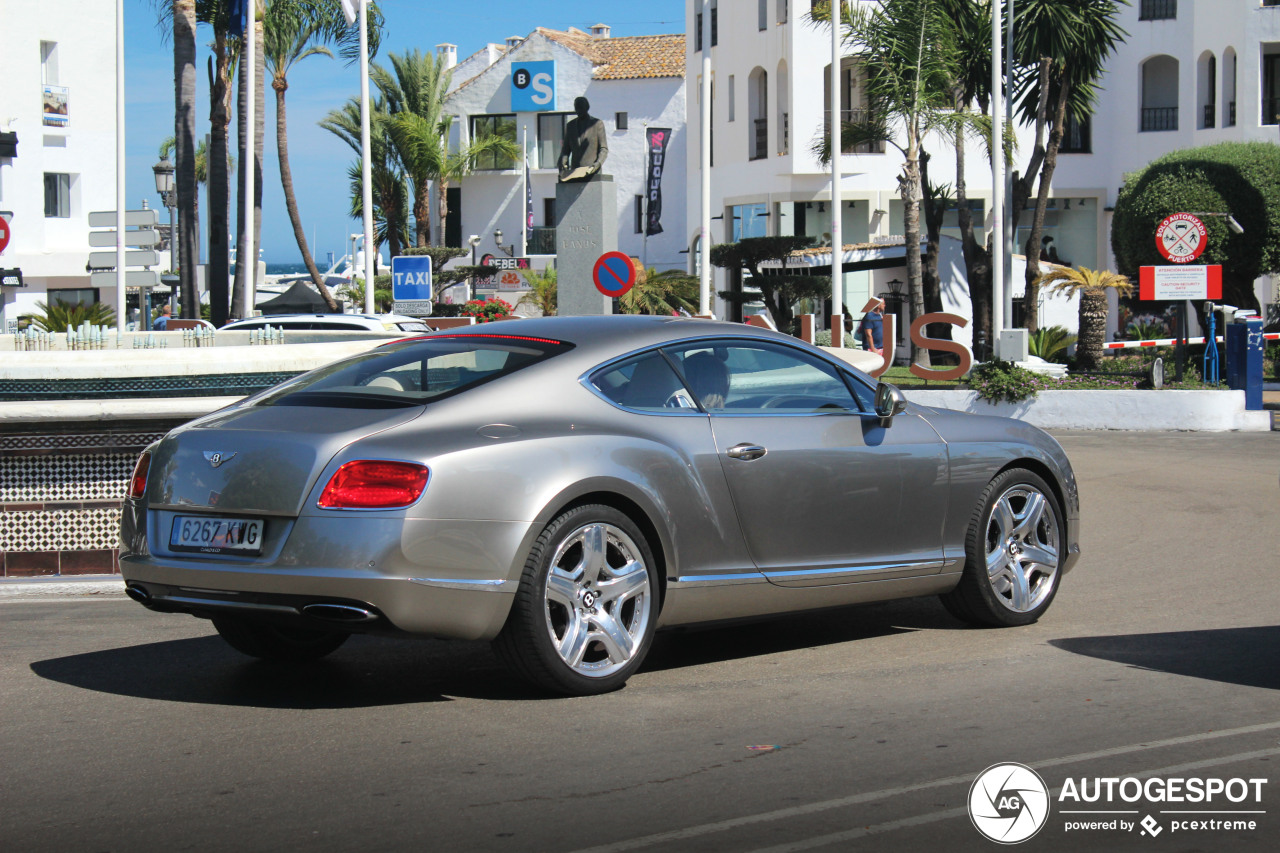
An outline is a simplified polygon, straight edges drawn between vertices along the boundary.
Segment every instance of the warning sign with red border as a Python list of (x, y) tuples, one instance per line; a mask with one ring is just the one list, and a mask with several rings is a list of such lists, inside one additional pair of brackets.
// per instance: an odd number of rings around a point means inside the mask
[(1222, 267), (1218, 265), (1195, 265), (1191, 266), (1140, 266), (1139, 295), (1141, 300), (1220, 300), (1222, 296)]
[(1171, 263), (1188, 263), (1199, 257), (1204, 251), (1207, 241), (1207, 231), (1202, 221), (1194, 215), (1187, 213), (1176, 213), (1162, 220), (1156, 231), (1155, 241), (1160, 254)]

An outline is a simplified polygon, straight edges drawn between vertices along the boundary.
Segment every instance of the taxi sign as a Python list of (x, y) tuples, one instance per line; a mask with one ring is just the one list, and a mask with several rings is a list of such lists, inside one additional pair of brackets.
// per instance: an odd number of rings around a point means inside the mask
[(433, 295), (431, 257), (427, 254), (413, 256), (394, 256), (391, 261), (392, 288), (393, 300), (398, 303), (405, 302), (418, 302), (431, 300)]

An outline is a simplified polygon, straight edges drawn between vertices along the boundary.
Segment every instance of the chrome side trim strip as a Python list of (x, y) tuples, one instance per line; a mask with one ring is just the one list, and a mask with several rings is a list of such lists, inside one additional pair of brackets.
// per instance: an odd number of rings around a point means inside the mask
[(765, 581), (764, 576), (758, 572), (751, 572), (747, 573), (730, 573), (710, 575), (684, 576), (668, 579), (668, 586), (696, 586), (701, 587), (712, 586), (733, 585), (745, 583)]
[(871, 572), (901, 571), (935, 569), (942, 569), (947, 563), (942, 560), (878, 564), (855, 567), (840, 567), (825, 569), (811, 569), (764, 572), (765, 576), (771, 580), (777, 579), (794, 580), (812, 579), (837, 580), (842, 577), (856, 577)]
[(517, 582), (497, 579), (464, 579), (432, 578), (409, 578), (411, 583), (437, 588), (473, 591), (506, 591), (515, 587)]

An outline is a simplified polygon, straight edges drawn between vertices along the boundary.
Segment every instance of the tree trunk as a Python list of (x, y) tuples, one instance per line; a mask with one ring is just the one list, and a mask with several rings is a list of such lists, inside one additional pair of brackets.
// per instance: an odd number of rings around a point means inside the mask
[(249, 131), (247, 125), (249, 85), (248, 78), (249, 69), (246, 60), (246, 48), (241, 34), (237, 73), (236, 117), (237, 123), (237, 175), (234, 196), (236, 200), (235, 211), (236, 256), (237, 260), (231, 289), (230, 306), (230, 318), (241, 319), (251, 315), (245, 313), (245, 273), (249, 262), (245, 257), (248, 241), (243, 197), (246, 171), (249, 167), (248, 146)]
[(449, 181), (440, 178), (437, 182), (438, 205), (437, 230), (438, 245), (442, 247), (446, 244), (445, 228), (448, 212), (448, 195)]
[[(934, 195), (928, 176), (929, 155), (922, 150), (920, 159), (923, 196), (922, 197), (926, 246), (922, 267), (922, 287), (925, 313), (943, 312), (943, 304), (939, 266), (941, 228), (946, 210), (943, 200)], [(952, 327), (950, 323), (934, 323), (927, 327), (926, 336), (935, 339), (952, 340)]]
[(1066, 108), (1071, 92), (1071, 86), (1064, 81), (1061, 85), (1057, 102), (1054, 106), (1052, 123), (1049, 133), (1039, 180), (1039, 189), (1032, 227), (1028, 242), (1025, 275), (1025, 286), (1026, 328), (1033, 333), (1039, 328), (1038, 304), (1040, 287), (1035, 282), (1040, 274), (1039, 255), (1042, 238), (1044, 217), (1052, 178), (1056, 167), (1056, 159), (1061, 142)]
[(255, 100), (255, 126), (253, 130), (254, 169), (253, 228), (254, 255), (247, 268), (246, 310), (244, 316), (252, 316), (255, 308), (257, 262), (261, 247), (262, 215), (262, 201), (264, 186), (263, 160), (265, 144), (265, 93), (266, 81), (265, 72), (264, 23), (261, 13), (262, 0), (252, 0), (252, 8), (257, 10), (254, 15), (255, 62), (253, 96)]
[(283, 192), (287, 210), (293, 229), (295, 238), (308, 272), (329, 309), (334, 312), (338, 311), (337, 303), (327, 287), (316, 265), (309, 249), (297, 206), (288, 154), (288, 139), (286, 113), (286, 91), (288, 87), (287, 80), (279, 76), (273, 82), (273, 88), (276, 94), (276, 127), (279, 167)]
[(420, 182), (415, 181), (414, 192), (415, 246), (420, 247), (430, 246), (430, 206), (428, 182), (424, 179)]
[[(919, 199), (921, 185), (918, 143), (913, 140), (908, 148), (899, 187), (904, 206), (905, 257), (909, 291), (911, 321), (925, 313), (924, 306), (921, 253), (919, 248), (921, 239)], [(912, 362), (926, 368), (931, 367), (928, 350), (912, 343), (910, 349)]]
[(197, 289), (198, 241), (198, 187), (196, 179), (195, 105), (196, 97), (196, 21), (194, 0), (172, 0), (174, 51), (175, 111), (175, 183), (178, 224), (178, 235), (170, 235), (171, 247), (177, 246), (176, 262), (181, 298), (181, 317), (191, 319), (199, 317), (199, 301)]
[(225, 33), (215, 33), (214, 56), (210, 60), (210, 140), (207, 165), (209, 206), (209, 258), (206, 274), (206, 285), (210, 298), (211, 320), (215, 326), (225, 325), (229, 318), (229, 221), (228, 116), (229, 72), (230, 60)]
[(1086, 371), (1098, 369), (1103, 357), (1108, 309), (1107, 292), (1106, 288), (1081, 288), (1080, 293), (1078, 320), (1079, 325), (1076, 354), (1078, 368)]
[(978, 360), (985, 359), (986, 349), (991, 340), (991, 323), (992, 275), (990, 250), (978, 244), (974, 232), (972, 213), (968, 208), (963, 133), (957, 130), (955, 144), (957, 162), (956, 171), (956, 185), (959, 225), (965, 262), (973, 323), (972, 330), (972, 351)]

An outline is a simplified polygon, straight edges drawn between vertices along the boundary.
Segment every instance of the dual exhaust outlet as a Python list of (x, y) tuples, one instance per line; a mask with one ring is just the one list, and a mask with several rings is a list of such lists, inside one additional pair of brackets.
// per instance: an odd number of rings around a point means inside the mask
[[(352, 604), (343, 604), (327, 602), (318, 602), (304, 605), (298, 608), (298, 612), (308, 617), (332, 623), (352, 625), (376, 622), (381, 618), (379, 614), (367, 608)], [(142, 605), (166, 610), (164, 598), (156, 599), (145, 587), (135, 584), (128, 584), (125, 590), (128, 597)], [(237, 606), (236, 602), (210, 600), (199, 604), (212, 608), (233, 610), (238, 609), (251, 610), (252, 607)], [(188, 604), (194, 603), (187, 599), (182, 602)]]

